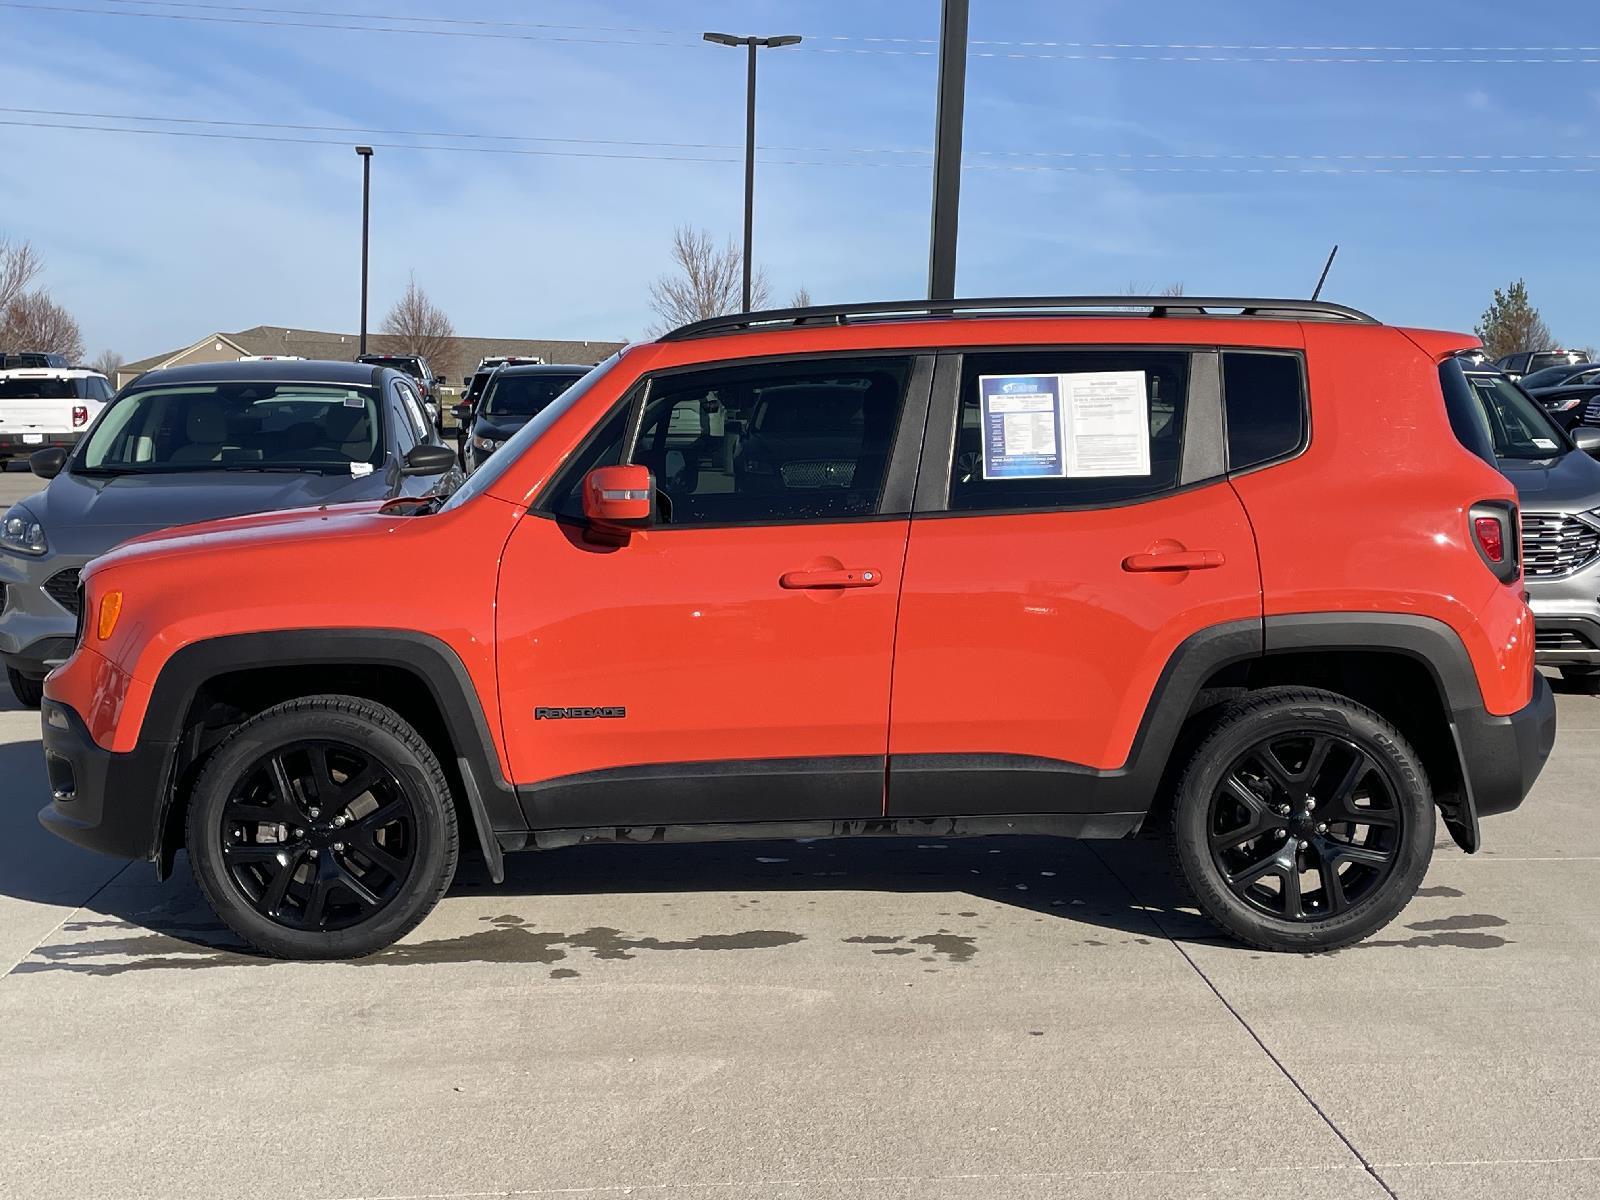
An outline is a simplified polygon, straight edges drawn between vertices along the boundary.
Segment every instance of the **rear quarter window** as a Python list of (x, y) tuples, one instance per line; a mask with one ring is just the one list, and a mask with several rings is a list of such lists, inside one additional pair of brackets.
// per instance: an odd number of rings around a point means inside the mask
[(1299, 355), (1261, 352), (1225, 351), (1222, 355), (1222, 366), (1229, 470), (1240, 471), (1295, 454), (1305, 443), (1307, 432), (1305, 371)]

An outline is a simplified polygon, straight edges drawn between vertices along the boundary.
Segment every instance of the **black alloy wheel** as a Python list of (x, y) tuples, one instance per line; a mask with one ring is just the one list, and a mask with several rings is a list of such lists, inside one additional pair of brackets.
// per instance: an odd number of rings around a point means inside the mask
[(293, 930), (337, 931), (368, 920), (394, 900), (411, 874), (417, 853), (416, 802), (393, 771), (363, 749), (343, 742), (297, 741), (272, 750), (246, 769), (222, 813), (222, 853), (228, 876), (256, 912)]
[(1291, 732), (1266, 736), (1235, 759), (1213, 792), (1208, 819), (1208, 843), (1213, 862), (1230, 891), (1244, 903), (1282, 921), (1316, 921), (1341, 914), (1377, 891), (1394, 870), (1404, 832), (1404, 813), (1395, 800), (1396, 789), (1377, 760), (1353, 740), (1328, 733)]

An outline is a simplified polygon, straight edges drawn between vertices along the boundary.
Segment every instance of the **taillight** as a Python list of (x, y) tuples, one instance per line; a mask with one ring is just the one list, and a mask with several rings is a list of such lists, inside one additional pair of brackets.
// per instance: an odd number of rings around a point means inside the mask
[(79, 405), (72, 408), (72, 423), (74, 428), (78, 428), (87, 424), (89, 420), (89, 416), (88, 407)]
[(1501, 520), (1495, 517), (1475, 517), (1474, 522), (1474, 531), (1480, 550), (1491, 563), (1498, 564), (1503, 563), (1505, 558), (1505, 547)]
[(1516, 504), (1498, 500), (1482, 502), (1472, 506), (1469, 516), (1472, 540), (1482, 561), (1502, 583), (1513, 583), (1521, 574), (1520, 551), (1520, 534), (1518, 510)]

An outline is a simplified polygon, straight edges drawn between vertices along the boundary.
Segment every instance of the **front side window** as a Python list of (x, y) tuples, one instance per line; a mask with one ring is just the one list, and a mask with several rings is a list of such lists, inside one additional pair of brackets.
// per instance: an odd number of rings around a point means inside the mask
[(1184, 352), (1086, 349), (970, 354), (965, 356), (948, 507), (957, 511), (1043, 509), (1126, 503), (1172, 490), (1179, 483), (1190, 357)]
[(651, 382), (629, 461), (650, 467), (660, 494), (659, 521), (668, 526), (827, 521), (875, 513), (887, 476), (889, 458), (910, 373), (909, 359), (816, 360), (715, 369), (660, 377)]
[(302, 383), (198, 383), (138, 390), (116, 401), (86, 439), (73, 470), (104, 474), (152, 473), (228, 469), (287, 469), (355, 473), (357, 468), (379, 465), (383, 459), (379, 393), (372, 388)]

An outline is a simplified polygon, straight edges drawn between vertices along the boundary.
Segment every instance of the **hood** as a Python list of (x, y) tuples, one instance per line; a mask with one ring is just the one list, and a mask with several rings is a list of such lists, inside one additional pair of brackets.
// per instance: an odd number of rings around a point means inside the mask
[(1556, 459), (1525, 460), (1501, 459), (1497, 463), (1502, 473), (1516, 488), (1521, 507), (1526, 510), (1581, 511), (1600, 507), (1600, 463), (1582, 451), (1572, 450)]
[(183, 525), (152, 532), (119, 544), (91, 565), (93, 570), (127, 560), (171, 559), (195, 554), (214, 555), (235, 546), (278, 543), (304, 547), (314, 540), (342, 537), (370, 532), (374, 516), (391, 526), (395, 517), (381, 513), (385, 500), (370, 501), (249, 515)]
[(533, 418), (513, 415), (497, 415), (492, 417), (488, 416), (480, 416), (474, 424), (473, 436), (489, 437), (499, 440), (507, 439), (523, 428)]
[(25, 503), (42, 524), (54, 553), (94, 556), (130, 539), (169, 528), (241, 515), (385, 498), (388, 488), (382, 471), (363, 477), (340, 474), (209, 471), (204, 472), (100, 477), (64, 473)]

